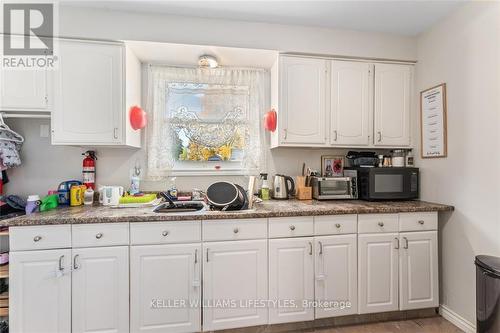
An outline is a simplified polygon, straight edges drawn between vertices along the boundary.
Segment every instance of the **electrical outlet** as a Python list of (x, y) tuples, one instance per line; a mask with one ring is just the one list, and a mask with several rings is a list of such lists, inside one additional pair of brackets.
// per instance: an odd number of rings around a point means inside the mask
[(40, 127), (40, 137), (43, 138), (47, 138), (49, 137), (50, 127), (48, 124), (41, 124)]

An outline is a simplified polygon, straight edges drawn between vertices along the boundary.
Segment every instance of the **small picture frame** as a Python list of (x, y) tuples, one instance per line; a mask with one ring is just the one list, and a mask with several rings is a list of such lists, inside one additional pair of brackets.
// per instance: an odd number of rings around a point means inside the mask
[(323, 177), (343, 177), (344, 161), (344, 156), (340, 156), (322, 155), (321, 158), (321, 173)]

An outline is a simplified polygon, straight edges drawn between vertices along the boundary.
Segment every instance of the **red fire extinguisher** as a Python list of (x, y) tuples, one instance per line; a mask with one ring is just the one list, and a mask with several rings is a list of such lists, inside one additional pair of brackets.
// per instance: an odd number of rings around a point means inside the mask
[(83, 172), (82, 170), (83, 178), (83, 183), (87, 188), (91, 188), (95, 191), (95, 183), (96, 167), (95, 162), (97, 159), (95, 153), (95, 151), (87, 151), (81, 155), (84, 155), (85, 157), (83, 161)]

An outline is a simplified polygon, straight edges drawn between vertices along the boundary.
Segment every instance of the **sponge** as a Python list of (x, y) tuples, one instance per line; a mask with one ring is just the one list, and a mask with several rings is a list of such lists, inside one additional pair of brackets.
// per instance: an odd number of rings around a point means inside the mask
[(157, 195), (156, 193), (151, 193), (153, 194), (146, 194), (142, 196), (125, 196), (120, 198), (119, 203), (122, 204), (129, 204), (144, 203), (148, 203), (156, 199)]

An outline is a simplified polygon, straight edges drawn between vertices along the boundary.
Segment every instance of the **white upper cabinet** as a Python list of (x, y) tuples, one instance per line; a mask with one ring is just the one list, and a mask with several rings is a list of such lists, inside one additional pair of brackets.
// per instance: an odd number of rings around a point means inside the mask
[[(53, 98), (52, 80), (54, 71), (42, 68), (40, 69), (0, 69), (0, 111), (21, 111), (44, 112), (50, 112), (52, 108)], [(24, 38), (20, 36), (11, 36), (10, 38), (13, 40)]]
[(325, 236), (315, 238), (316, 255), (315, 274), (316, 281), (315, 296), (316, 301), (328, 302), (343, 302), (346, 304), (331, 304), (331, 306), (326, 306), (316, 307), (315, 318), (321, 318), (357, 314), (357, 239), (357, 234), (350, 234), (346, 235)]
[(393, 311), (399, 310), (398, 287), (398, 276), (399, 248), (398, 233), (381, 233), (377, 234), (363, 234), (358, 236), (358, 266), (359, 314)]
[(428, 231), (424, 232), (409, 232), (400, 234), (401, 243), (400, 254), (400, 310), (406, 310), (435, 307), (439, 306), (438, 258), (437, 239), (437, 231)]
[(321, 58), (281, 55), (271, 69), (271, 107), (277, 110), (278, 118), (277, 130), (270, 135), (272, 148), (281, 146), (314, 147), (336, 146), (341, 147), (409, 147), (411, 143), (411, 95), (413, 66), (402, 64), (376, 63), (365, 61), (330, 60)]
[(321, 146), (327, 143), (326, 129), (327, 125), (326, 110), (326, 93), (327, 61), (323, 59), (292, 57), (281, 57), (280, 66), (280, 107), (278, 111), (279, 133), (280, 143), (286, 145), (292, 145)]
[[(268, 311), (266, 307), (256, 307), (246, 303), (250, 300), (263, 301), (267, 300), (268, 293), (267, 264), (267, 240), (243, 240), (241, 241), (209, 242), (203, 244), (203, 300), (208, 306), (203, 309), (203, 331), (211, 331), (249, 326), (264, 325), (268, 323)], [(234, 301), (234, 307), (226, 303)]]
[(269, 324), (275, 324), (279, 323), (314, 320), (314, 307), (310, 306), (304, 306), (303, 301), (314, 301), (314, 239), (311, 237), (299, 238), (289, 238), (269, 240), (269, 300), (276, 303), (269, 308)]
[[(59, 69), (55, 79), (55, 91), (56, 97), (54, 111), (52, 117), (52, 144), (82, 145), (108, 145), (113, 146), (128, 145), (136, 147), (140, 146), (140, 131), (130, 131), (128, 115), (129, 104), (125, 97), (135, 95), (126, 90), (125, 80), (140, 80), (140, 64), (137, 59), (128, 59), (125, 65), (125, 49), (122, 43), (93, 42), (63, 39), (59, 41), (60, 55)], [(127, 57), (134, 57), (131, 53), (127, 52)], [(136, 66), (129, 70), (126, 66)], [(130, 83), (139, 86), (137, 82)], [(141, 101), (136, 101), (132, 104), (137, 104)]]
[(411, 118), (410, 120), (411, 95), (412, 67), (408, 65), (388, 64), (375, 64), (375, 86), (374, 109), (374, 146), (389, 146), (394, 147), (405, 146), (409, 146), (411, 142), (410, 138), (411, 134), (410, 128)]
[(334, 145), (368, 146), (370, 143), (370, 138), (372, 126), (370, 126), (372, 104), (373, 88), (373, 65), (368, 63), (359, 62), (339, 61), (334, 60), (331, 64), (331, 120), (330, 143)]
[(88, 332), (99, 333), (120, 333), (129, 331), (129, 265), (128, 246), (108, 247), (73, 249), (72, 296), (72, 333), (84, 333)]

